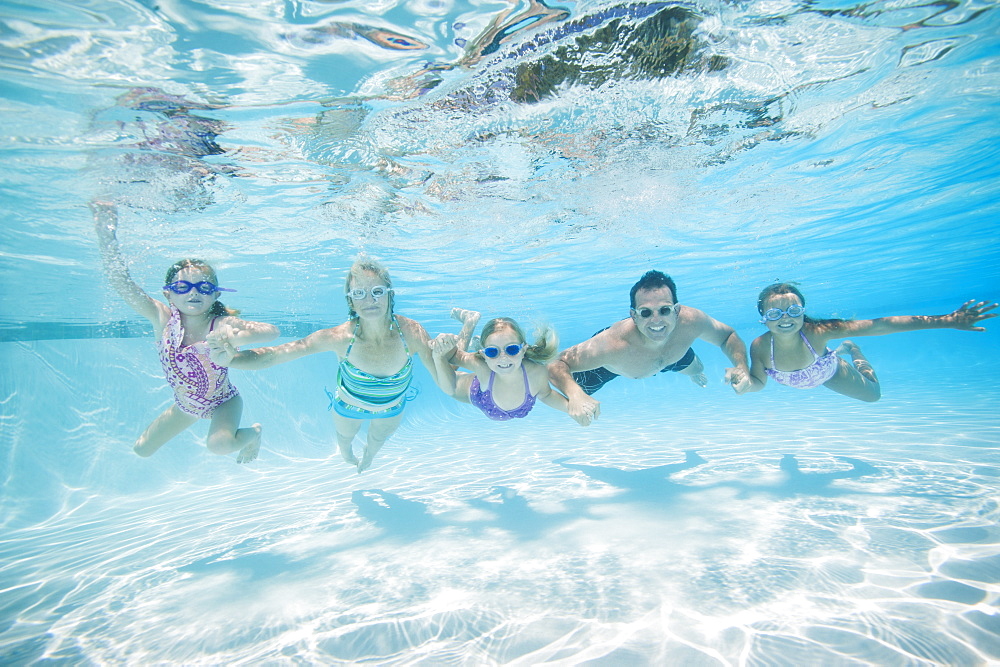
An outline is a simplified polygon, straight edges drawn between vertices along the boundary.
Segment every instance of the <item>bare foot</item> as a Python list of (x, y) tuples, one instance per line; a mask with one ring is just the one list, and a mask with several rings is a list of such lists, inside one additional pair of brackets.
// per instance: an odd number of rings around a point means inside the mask
[(467, 310), (455, 307), (451, 312), (451, 317), (465, 324), (469, 324), (471, 322), (473, 327), (477, 323), (481, 316), (480, 312), (477, 311)]
[(697, 385), (701, 387), (707, 387), (708, 383), (708, 377), (703, 373), (698, 373), (690, 376), (691, 381)]
[(354, 454), (353, 449), (351, 445), (345, 446), (341, 444), (338, 444), (338, 448), (343, 459), (347, 463), (354, 466), (358, 465), (358, 460)]
[(236, 460), (239, 464), (252, 462), (258, 458), (261, 442), (261, 435), (262, 431), (261, 424), (255, 423), (250, 428), (256, 433), (251, 441), (239, 451)]
[(370, 455), (366, 448), (366, 450), (361, 460), (357, 465), (357, 469), (359, 474), (370, 468), (373, 462), (374, 454)]

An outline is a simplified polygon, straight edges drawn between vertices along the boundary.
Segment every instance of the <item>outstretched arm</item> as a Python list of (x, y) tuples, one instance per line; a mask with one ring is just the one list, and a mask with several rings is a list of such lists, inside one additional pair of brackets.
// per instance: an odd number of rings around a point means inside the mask
[(334, 329), (323, 329), (301, 339), (277, 346), (239, 351), (233, 339), (223, 331), (213, 332), (208, 337), (211, 361), (220, 366), (248, 370), (257, 370), (288, 362), (308, 355), (320, 352), (335, 351), (336, 334)]
[(751, 363), (750, 370), (750, 387), (745, 390), (745, 393), (756, 392), (761, 390), (766, 386), (767, 376), (765, 371), (764, 350), (763, 336), (757, 338), (751, 343), (750, 350)]
[(410, 351), (417, 354), (431, 375), (433, 380), (438, 384), (437, 370), (431, 349), (428, 344), (430, 339), (426, 330), (419, 322), (397, 314), (396, 318), (400, 325)]
[(553, 389), (551, 385), (547, 367), (536, 363), (525, 360), (523, 363), (528, 364), (528, 372), (534, 386), (540, 386), (535, 399), (539, 399), (547, 405), (564, 413), (569, 413), (569, 403), (566, 397), (561, 393)]
[(457, 389), (457, 375), (454, 368), (449, 361), (455, 352), (458, 341), (458, 337), (453, 334), (440, 334), (429, 342), (436, 371), (436, 381), (440, 388), (447, 394), (454, 397)]
[(600, 403), (585, 393), (578, 383), (573, 379), (572, 372), (593, 369), (602, 365), (599, 344), (593, 338), (564, 350), (560, 357), (548, 365), (548, 373), (552, 385), (568, 399), (568, 414), (581, 425), (587, 426), (600, 415)]
[(733, 387), (734, 391), (738, 394), (746, 393), (752, 387), (752, 379), (747, 361), (746, 345), (732, 327), (716, 320), (701, 312), (702, 321), (699, 337), (718, 346), (729, 359), (733, 366), (725, 370), (725, 382)]
[(125, 259), (122, 255), (117, 237), (118, 220), (116, 207), (109, 202), (93, 201), (90, 205), (94, 217), (95, 229), (101, 253), (104, 271), (112, 287), (133, 310), (153, 323), (157, 330), (162, 329), (169, 315), (169, 311), (165, 305), (149, 297), (131, 278)]
[(219, 332), (218, 337), (225, 336), (234, 346), (256, 345), (272, 341), (280, 335), (280, 330), (273, 325), (261, 322), (243, 320), (235, 317), (229, 317), (208, 336), (212, 336)]
[(981, 332), (987, 330), (982, 326), (977, 326), (984, 320), (996, 317), (998, 313), (990, 312), (999, 304), (982, 301), (969, 300), (950, 314), (935, 316), (894, 316), (865, 320), (832, 320), (821, 322), (816, 331), (828, 339), (850, 336), (874, 336), (902, 332), (930, 329), (941, 329), (948, 328), (960, 330)]

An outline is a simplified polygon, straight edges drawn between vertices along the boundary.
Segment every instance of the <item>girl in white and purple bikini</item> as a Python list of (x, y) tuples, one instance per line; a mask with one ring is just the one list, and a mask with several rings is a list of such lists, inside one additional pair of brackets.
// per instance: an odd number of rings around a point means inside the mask
[[(755, 339), (750, 346), (752, 391), (763, 389), (768, 378), (792, 387), (806, 389), (823, 385), (836, 392), (861, 401), (874, 402), (881, 398), (881, 389), (874, 370), (857, 345), (848, 340), (833, 351), (826, 347), (829, 340), (851, 336), (870, 336), (929, 329), (950, 328), (969, 331), (986, 331), (977, 323), (998, 315), (987, 312), (997, 307), (995, 303), (969, 301), (950, 314), (937, 316), (893, 316), (867, 320), (813, 319), (806, 315), (805, 298), (795, 285), (790, 283), (776, 283), (764, 289), (759, 295), (757, 307), (768, 332)], [(853, 363), (848, 364), (839, 354), (849, 354)]]
[(225, 330), (230, 339), (242, 344), (259, 344), (276, 338), (280, 332), (273, 325), (239, 319), (237, 311), (226, 308), (218, 299), (219, 292), (236, 290), (218, 287), (218, 279), (213, 268), (201, 260), (187, 259), (179, 261), (169, 268), (163, 289), (167, 304), (152, 299), (132, 280), (117, 241), (117, 215), (114, 205), (96, 201), (92, 206), (105, 271), (112, 286), (131, 308), (150, 321), (154, 329), (161, 362), (167, 380), (173, 389), (175, 402), (150, 424), (134, 444), (135, 453), (144, 457), (150, 456), (171, 439), (201, 419), (211, 419), (206, 445), (211, 452), (222, 455), (238, 452), (237, 463), (253, 461), (258, 455), (261, 438), (261, 426), (255, 423), (249, 428), (239, 428), (243, 405), (239, 392), (229, 381), (227, 368), (212, 363), (206, 338), (209, 333)]

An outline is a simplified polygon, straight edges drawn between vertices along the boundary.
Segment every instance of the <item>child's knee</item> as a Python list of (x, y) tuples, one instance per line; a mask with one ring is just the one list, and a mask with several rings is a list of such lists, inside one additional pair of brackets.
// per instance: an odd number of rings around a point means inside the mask
[(861, 399), (865, 402), (873, 403), (879, 401), (881, 397), (881, 393), (880, 388), (875, 387), (872, 393)]
[(155, 453), (155, 449), (152, 449), (147, 446), (147, 444), (142, 441), (137, 441), (133, 446), (133, 452), (140, 457), (147, 458), (151, 456)]
[(208, 436), (206, 444), (209, 451), (214, 454), (223, 455), (231, 453), (234, 448), (235, 439), (234, 434), (222, 433), (213, 433)]

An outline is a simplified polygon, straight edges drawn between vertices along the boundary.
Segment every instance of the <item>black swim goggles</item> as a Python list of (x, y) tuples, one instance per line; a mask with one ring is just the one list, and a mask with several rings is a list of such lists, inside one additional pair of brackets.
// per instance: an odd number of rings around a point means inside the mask
[(169, 290), (179, 295), (188, 294), (192, 289), (196, 289), (198, 293), (205, 295), (211, 295), (217, 292), (234, 292), (237, 290), (225, 288), (221, 288), (209, 281), (202, 281), (195, 283), (183, 280), (179, 280), (163, 286), (163, 290)]
[[(666, 317), (679, 311), (680, 304), (673, 304), (659, 307), (658, 312), (661, 317)], [(647, 307), (643, 307), (638, 309), (631, 309), (635, 312), (642, 318), (645, 319), (649, 318), (653, 315), (654, 311), (653, 309)]]
[(768, 321), (777, 321), (786, 315), (791, 318), (797, 318), (802, 316), (805, 312), (805, 307), (801, 305), (795, 304), (790, 306), (785, 310), (777, 308), (770, 308), (763, 313), (762, 323)]
[(394, 291), (392, 288), (381, 286), (374, 286), (366, 290), (365, 288), (355, 288), (348, 291), (347, 296), (353, 300), (363, 300), (369, 293), (374, 301), (376, 301), (385, 295)]
[[(503, 348), (503, 352), (509, 357), (513, 357), (520, 353), (527, 345), (521, 344), (509, 344)], [(481, 351), (487, 358), (497, 358), (500, 354), (501, 348), (494, 346), (489, 346), (481, 349)]]

